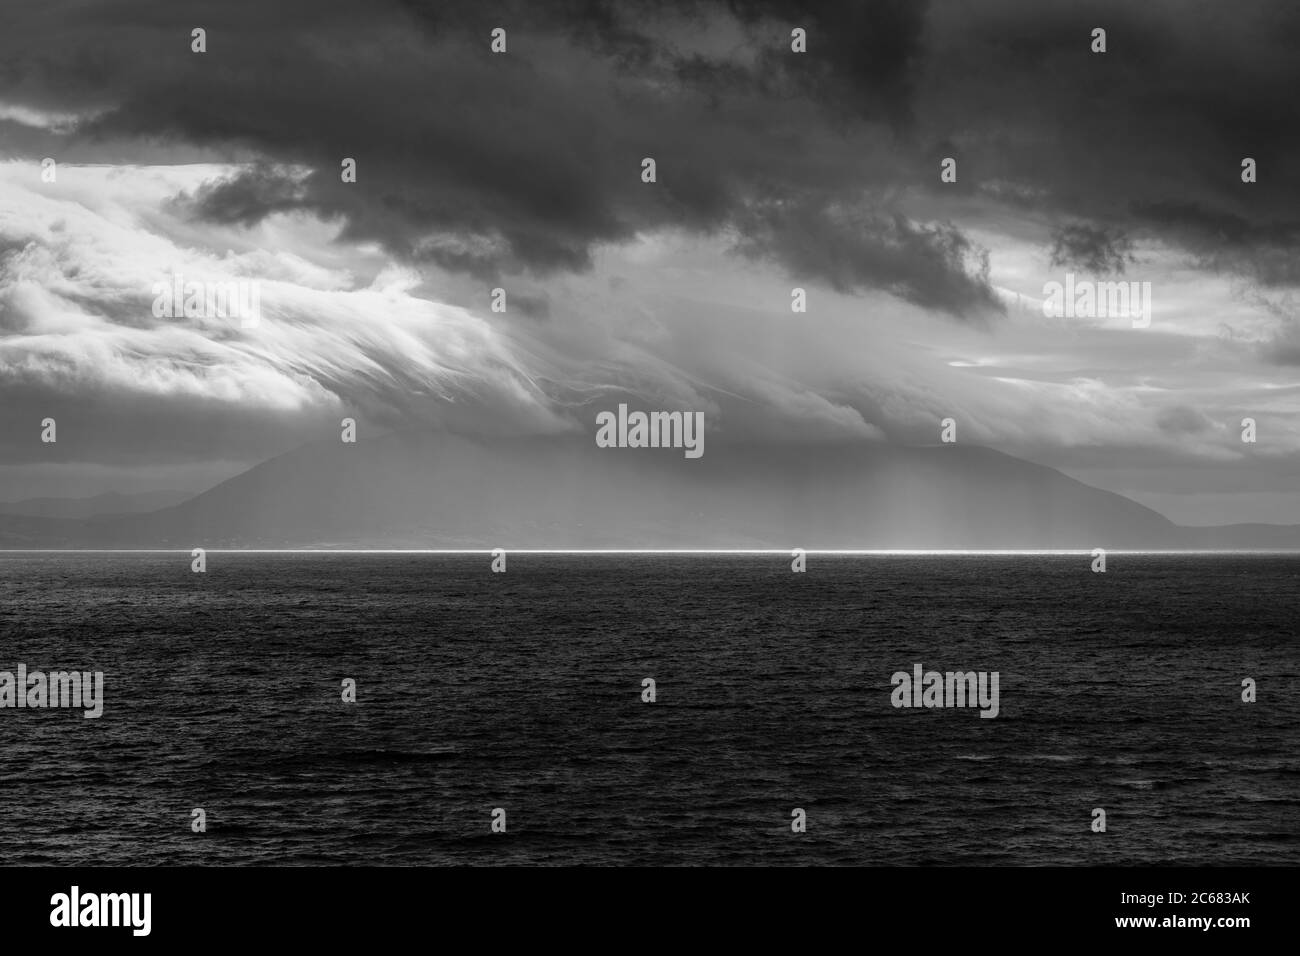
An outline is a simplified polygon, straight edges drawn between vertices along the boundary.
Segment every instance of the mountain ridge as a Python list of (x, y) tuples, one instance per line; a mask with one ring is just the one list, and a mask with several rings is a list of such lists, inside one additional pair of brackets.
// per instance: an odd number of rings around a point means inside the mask
[(1238, 524), (1221, 528), (1184, 528), (1129, 498), (1084, 484), (1056, 470), (981, 446), (808, 443), (778, 447), (714, 441), (701, 459), (686, 459), (679, 448), (597, 448), (588, 435), (485, 438), (444, 431), (407, 429), (352, 442), (316, 441), (274, 456), (186, 501), (148, 513), (75, 519), (0, 514), (0, 548), (396, 548), (582, 550), (586, 549), (1027, 550), (1300, 550), (1300, 527)]

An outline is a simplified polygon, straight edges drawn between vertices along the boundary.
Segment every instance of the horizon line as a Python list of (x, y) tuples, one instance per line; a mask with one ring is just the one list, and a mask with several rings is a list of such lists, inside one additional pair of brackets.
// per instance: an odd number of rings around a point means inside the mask
[[(761, 549), (557, 549), (515, 548), (504, 547), (467, 549), (365, 548), (203, 548), (204, 553), (251, 554), (456, 554), (492, 556), (498, 550), (514, 554), (751, 554), (791, 556), (796, 549), (806, 554), (837, 555), (1051, 555), (1092, 556), (1094, 549), (828, 549), (806, 548)], [(97, 549), (52, 548), (48, 549), (0, 549), (0, 554), (128, 554), (191, 554), (195, 548), (147, 548), (135, 549), (117, 548)], [(1300, 554), (1300, 548), (1286, 549), (1120, 549), (1102, 548), (1108, 554)]]

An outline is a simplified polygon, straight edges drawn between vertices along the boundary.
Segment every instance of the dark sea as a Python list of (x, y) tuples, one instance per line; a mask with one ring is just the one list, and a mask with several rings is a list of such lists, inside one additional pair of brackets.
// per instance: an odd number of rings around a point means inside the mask
[[(808, 556), (807, 573), (791, 573), (788, 555), (509, 555), (506, 574), (491, 573), (487, 554), (207, 554), (207, 573), (192, 573), (189, 554), (0, 553), (0, 669), (104, 671), (104, 716), (85, 720), (80, 710), (0, 709), (0, 864), (429, 864), (1300, 865), (1300, 556), (1109, 554), (1106, 574), (1091, 573), (1089, 555)], [(999, 716), (986, 720), (977, 709), (892, 707), (892, 673), (935, 669), (1000, 673)], [(807, 833), (791, 832), (792, 809), (807, 811)], [(1257, 703), (1242, 702), (1242, 679), (1257, 681)], [(192, 809), (204, 808), (208, 831), (191, 832)], [(1093, 808), (1106, 810), (1106, 833), (1092, 833)], [(342, 702), (343, 680), (356, 680), (357, 703)], [(490, 831), (496, 807), (506, 810), (506, 833)], [(656, 681), (656, 702), (642, 702), (643, 678)]]

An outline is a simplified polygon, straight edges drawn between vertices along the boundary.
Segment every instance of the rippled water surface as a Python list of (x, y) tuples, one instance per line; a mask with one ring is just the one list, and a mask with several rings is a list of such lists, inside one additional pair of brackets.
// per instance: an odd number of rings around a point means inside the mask
[[(87, 721), (79, 711), (0, 709), (0, 864), (434, 863), (1300, 864), (1300, 686), (1297, 641), (1300, 556), (1110, 555), (1106, 574), (1091, 574), (1088, 556), (809, 556), (808, 573), (794, 575), (783, 555), (510, 555), (507, 574), (491, 574), (486, 555), (209, 554), (207, 574), (192, 574), (187, 554), (0, 554), (0, 670), (103, 670), (104, 716)], [(975, 709), (894, 709), (890, 676), (919, 662), (926, 669), (1000, 672), (1000, 716), (982, 720)], [(792, 808), (808, 811), (808, 833), (791, 834)], [(490, 833), (492, 808), (506, 808), (507, 833)], [(191, 808), (205, 808), (209, 831), (191, 833)], [(1090, 833), (1093, 807), (1106, 808), (1107, 833)], [(1258, 703), (1241, 702), (1242, 678), (1258, 681)], [(343, 679), (357, 681), (358, 703), (341, 702)], [(641, 702), (644, 677), (657, 681), (657, 702)]]

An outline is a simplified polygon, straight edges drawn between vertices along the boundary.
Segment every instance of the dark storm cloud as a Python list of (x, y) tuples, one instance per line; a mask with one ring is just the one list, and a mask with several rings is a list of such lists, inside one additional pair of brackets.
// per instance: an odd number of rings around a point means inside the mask
[[(354, 4), (289, 2), (269, 7), (135, 2), (119, 3), (112, 19), (103, 11), (24, 11), (8, 32), (8, 95), (49, 109), (105, 111), (82, 127), (80, 137), (203, 144), (219, 155), (255, 154), (262, 163), (186, 198), (194, 217), (249, 225), (272, 213), (298, 208), (341, 223), (343, 241), (379, 241), (395, 255), (479, 275), (587, 269), (594, 247), (667, 227), (705, 234), (756, 227), (745, 248), (769, 255), (810, 281), (826, 279), (841, 287), (882, 287), (956, 315), (996, 306), (982, 275), (963, 272), (951, 252), (956, 231), (904, 222), (900, 208), (858, 232), (821, 214), (828, 204), (894, 188), (913, 177), (907, 158), (882, 148), (907, 115), (908, 66), (922, 31), (924, 5), (889, 3), (829, 10), (822, 5), (576, 2), (553, 4), (402, 3), (360, 11)], [(790, 210), (791, 235), (777, 235), (781, 220), (753, 215), (754, 202), (775, 196)], [(791, 24), (808, 28), (816, 55), (796, 56), (789, 49)], [(509, 29), (509, 54), (492, 56), (487, 37), (495, 25)], [(828, 261), (799, 246), (796, 236), (823, 250), (842, 240), (850, 247)], [(208, 31), (206, 55), (189, 52), (189, 29), (201, 25)], [(340, 182), (341, 158), (357, 159), (358, 183)], [(641, 159), (657, 160), (657, 184), (641, 183)], [(54, 55), (41, 41), (60, 33)], [(915, 253), (915, 266), (897, 261)]]
[(306, 197), (306, 192), (299, 178), (288, 172), (261, 165), (237, 176), (204, 184), (193, 197), (180, 196), (182, 204), (188, 202), (195, 213), (202, 219), (225, 225), (233, 224), (254, 225), (271, 213), (300, 208)]
[(1167, 201), (1152, 203), (1135, 203), (1133, 209), (1138, 216), (1169, 234), (1179, 236), (1182, 245), (1195, 254), (1199, 267), (1218, 272), (1231, 272), (1247, 276), (1265, 287), (1300, 285), (1300, 218), (1293, 209), (1275, 210), (1275, 216), (1252, 221), (1240, 215), (1187, 202)]
[[(850, 2), (830, 3), (817, 0), (732, 0), (727, 4), (734, 14), (757, 31), (780, 23), (782, 30), (771, 30), (781, 41), (763, 48), (757, 79), (782, 77), (809, 97), (846, 114), (871, 119), (887, 118), (895, 129), (903, 129), (910, 123), (912, 87), (921, 58), (929, 4), (918, 0), (880, 0), (874, 3)], [(786, 41), (793, 26), (807, 31), (810, 54), (803, 58), (790, 58)]]
[(966, 303), (972, 310), (981, 305), (992, 311), (1000, 308), (988, 287), (988, 256), (948, 223), (920, 228), (902, 217), (878, 210), (846, 209), (801, 202), (790, 206), (770, 202), (754, 209), (742, 223), (741, 252), (754, 257), (771, 256), (789, 265), (793, 275), (819, 273), (838, 291), (851, 292), (864, 287), (883, 288), (920, 306), (943, 309), (950, 303)]
[[(1157, 2), (1137, 4), (1099, 0), (1083, 4), (1053, 0), (1032, 4), (994, 0), (976, 5), (948, 2), (932, 5), (924, 64), (914, 104), (921, 136), (952, 136), (964, 171), (981, 183), (1014, 184), (999, 197), (1022, 195), (1025, 203), (1064, 222), (1086, 220), (1098, 230), (1163, 240), (1269, 284), (1296, 282), (1296, 271), (1274, 262), (1280, 251), (1293, 262), (1300, 239), (1300, 176), (1300, 101), (1292, 94), (1300, 80), (1300, 7), (1276, 1), (1237, 4)], [(1107, 31), (1107, 53), (1090, 52), (1091, 30), (1100, 26)], [(1258, 182), (1242, 183), (1242, 160), (1248, 157), (1258, 161)]]
[[(936, 310), (971, 316), (997, 307), (969, 240), (955, 229), (907, 221), (907, 193), (982, 194), (1028, 205), (1060, 227), (1052, 253), (1059, 262), (1113, 269), (1126, 260), (1127, 243), (1150, 237), (1184, 247), (1201, 261), (1267, 286), (1296, 283), (1300, 216), (1300, 101), (1296, 97), (1300, 9), (1288, 4), (1019, 0), (841, 3), (783, 0), (497, 3), (414, 0), (386, 5), (294, 0), (271, 5), (125, 0), (119, 3), (14, 5), (0, 15), (0, 98), (31, 107), (69, 112), (106, 111), (81, 129), (79, 146), (96, 137), (203, 146), (218, 156), (255, 156), (261, 164), (189, 197), (195, 217), (246, 224), (295, 208), (340, 222), (342, 241), (377, 241), (397, 256), (481, 275), (588, 269), (594, 248), (662, 228), (739, 233), (738, 248), (839, 288), (884, 288)], [(509, 54), (491, 55), (487, 35), (498, 25), (509, 30)], [(788, 40), (795, 25), (808, 31), (808, 54), (791, 54)], [(958, 183), (939, 183), (939, 158), (958, 159)], [(1246, 155), (1259, 161), (1259, 182), (1242, 184), (1239, 164)], [(189, 52), (189, 29), (208, 29), (208, 53)], [(359, 183), (339, 182), (339, 160), (356, 157)], [(643, 156), (658, 160), (658, 183), (639, 182)], [(1089, 51), (1091, 29), (1107, 29), (1107, 53)], [(864, 207), (881, 214), (832, 217), (826, 210)]]
[(1123, 272), (1128, 264), (1135, 261), (1132, 251), (1133, 245), (1132, 238), (1117, 229), (1091, 226), (1086, 224), (1067, 224), (1057, 228), (1052, 235), (1051, 263), (1053, 267), (1076, 267), (1091, 273), (1101, 275)]

